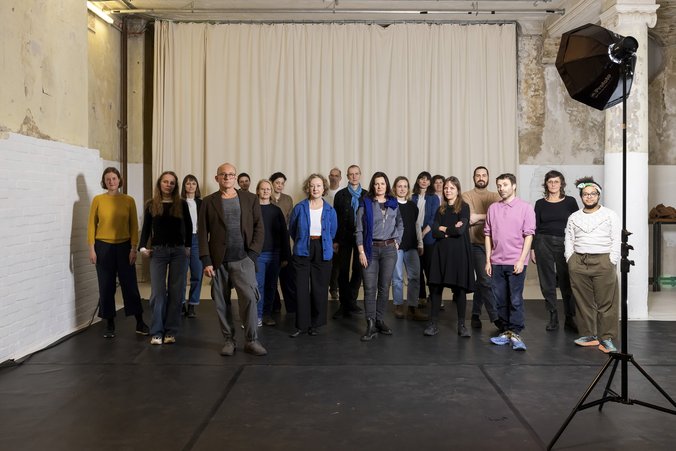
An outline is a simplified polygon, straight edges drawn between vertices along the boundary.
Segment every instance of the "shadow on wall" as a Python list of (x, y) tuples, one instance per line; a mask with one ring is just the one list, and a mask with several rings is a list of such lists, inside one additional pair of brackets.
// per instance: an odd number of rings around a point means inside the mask
[[(72, 214), (70, 244), (70, 272), (72, 273), (74, 301), (73, 305), (76, 327), (93, 318), (95, 311), (86, 311), (86, 307), (92, 305), (90, 297), (98, 292), (96, 273), (91, 271), (90, 266), (87, 239), (87, 224), (91, 200), (88, 193), (86, 180), (84, 175), (80, 173), (76, 178), (76, 187), (77, 199), (73, 205)], [(95, 303), (96, 307), (98, 310), (98, 303)]]

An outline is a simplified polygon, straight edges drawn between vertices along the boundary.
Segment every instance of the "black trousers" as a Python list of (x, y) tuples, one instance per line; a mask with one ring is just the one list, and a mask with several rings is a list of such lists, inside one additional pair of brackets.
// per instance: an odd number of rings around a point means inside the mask
[(318, 327), (326, 324), (327, 320), (328, 288), (331, 271), (331, 261), (323, 261), (323, 256), (321, 240), (310, 240), (309, 256), (293, 256), (293, 263), (295, 276), (297, 299), (296, 328), (304, 331), (310, 327)]
[(142, 313), (141, 299), (138, 287), (135, 266), (129, 263), (129, 256), (131, 248), (131, 241), (114, 244), (96, 240), (94, 246), (97, 261), (96, 267), (99, 290), (99, 309), (98, 316), (105, 319), (113, 319), (116, 315), (115, 299), (116, 285), (116, 279), (119, 278), (124, 304), (125, 315), (130, 316)]
[(362, 270), (358, 255), (358, 250), (355, 241), (339, 244), (339, 272), (338, 277), (339, 297), (341, 308), (351, 310), (356, 304), (357, 299), (362, 280)]

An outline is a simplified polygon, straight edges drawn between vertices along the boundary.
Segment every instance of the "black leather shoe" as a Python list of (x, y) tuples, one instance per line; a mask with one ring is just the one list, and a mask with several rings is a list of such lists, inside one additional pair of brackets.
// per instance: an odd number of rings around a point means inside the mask
[(549, 321), (546, 325), (546, 331), (553, 331), (558, 330), (559, 326), (558, 316), (558, 312), (556, 311), (550, 311), (549, 314), (550, 316)]
[(471, 333), (470, 332), (466, 327), (463, 321), (462, 323), (458, 323), (458, 330), (457, 332), (460, 337), (467, 338), (471, 337)]
[(336, 319), (347, 318), (351, 317), (351, 315), (350, 311), (345, 311), (341, 305), (336, 311), (331, 318)]
[(482, 323), (479, 316), (472, 315), (471, 320), (471, 327), (477, 329), (481, 329), (482, 327)]
[(377, 330), (375, 325), (375, 321), (372, 319), (367, 319), (367, 326), (366, 330), (364, 334), (361, 338), (361, 341), (365, 342), (366, 341), (370, 341), (374, 338), (377, 337)]
[(289, 337), (292, 338), (296, 338), (301, 335), (305, 333), (300, 329), (295, 329), (297, 330), (290, 334), (289, 333)]
[(349, 313), (362, 313), (363, 311), (364, 310), (355, 303), (349, 307)]
[(573, 316), (566, 316), (566, 317), (564, 325), (564, 329), (575, 333), (578, 333), (578, 328), (575, 321)]
[(376, 328), (379, 333), (386, 335), (392, 335), (392, 331), (390, 327), (386, 325), (386, 323), (382, 320), (376, 320)]
[(311, 336), (317, 336), (318, 334), (318, 330), (316, 328), (312, 327), (311, 326), (308, 330), (308, 335)]

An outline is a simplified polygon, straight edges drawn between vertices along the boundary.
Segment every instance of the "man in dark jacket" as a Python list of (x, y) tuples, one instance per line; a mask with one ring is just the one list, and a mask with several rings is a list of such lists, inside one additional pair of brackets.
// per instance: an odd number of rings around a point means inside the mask
[(362, 273), (355, 239), (356, 217), (356, 211), (360, 200), (366, 192), (360, 185), (361, 169), (356, 165), (351, 165), (347, 170), (348, 186), (335, 193), (334, 202), (338, 223), (338, 227), (334, 242), (334, 252), (338, 252), (339, 266), (338, 280), (340, 307), (334, 314), (332, 318), (349, 317), (353, 313), (362, 312), (356, 302), (362, 279)]
[(212, 297), (215, 303), (222, 332), (225, 338), (225, 344), (221, 351), (222, 355), (232, 356), (237, 346), (234, 337), (236, 330), (232, 318), (231, 287), (235, 287), (239, 306), (240, 317), (244, 323), (247, 342), (243, 351), (260, 356), (267, 354), (266, 349), (257, 341), (257, 303), (260, 297), (255, 276), (255, 268), (256, 260), (261, 251), (264, 239), (264, 229), (259, 202), (255, 194), (235, 189), (236, 169), (233, 165), (226, 163), (218, 167), (216, 178), (220, 190), (204, 198), (199, 216), (198, 229), (200, 256), (206, 276), (213, 278)]

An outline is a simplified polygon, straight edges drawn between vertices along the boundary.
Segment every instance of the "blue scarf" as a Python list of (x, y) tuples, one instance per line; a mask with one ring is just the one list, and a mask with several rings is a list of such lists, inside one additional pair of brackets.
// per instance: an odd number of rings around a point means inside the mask
[(351, 206), (353, 211), (354, 219), (355, 224), (356, 222), (356, 218), (357, 210), (359, 206), (362, 192), (363, 191), (361, 185), (358, 185), (357, 189), (353, 189), (350, 184), (347, 185), (348, 191), (351, 195)]
[[(364, 212), (362, 219), (363, 229), (363, 245), (365, 254), (369, 263), (370, 263), (372, 254), (373, 230), (373, 205), (375, 202), (372, 198), (367, 197), (360, 202), (360, 206), (363, 206)], [(384, 202), (385, 208), (389, 208), (393, 210), (397, 209), (399, 205), (395, 197), (387, 195), (385, 203)]]

